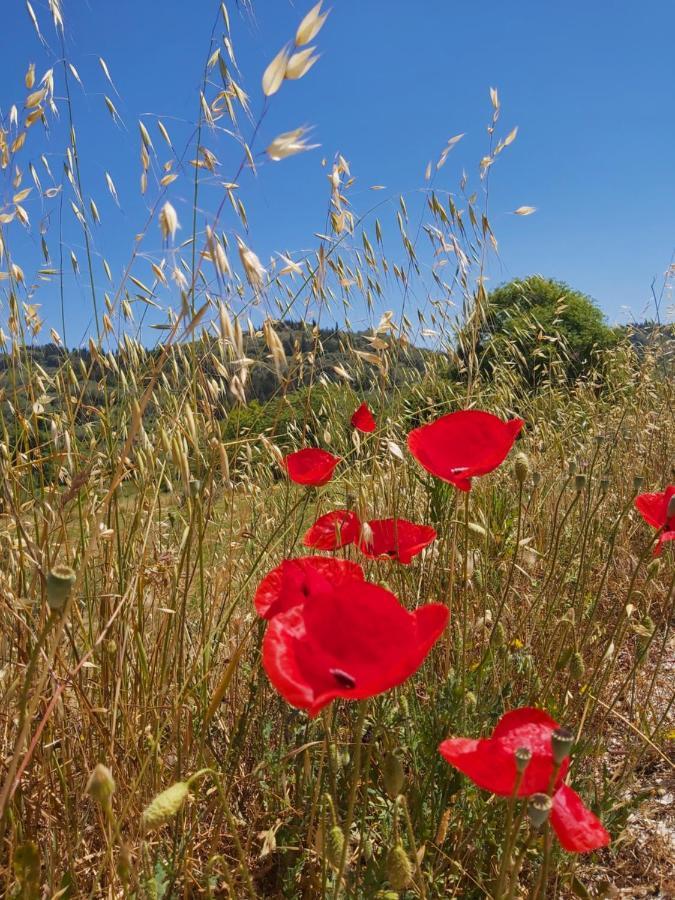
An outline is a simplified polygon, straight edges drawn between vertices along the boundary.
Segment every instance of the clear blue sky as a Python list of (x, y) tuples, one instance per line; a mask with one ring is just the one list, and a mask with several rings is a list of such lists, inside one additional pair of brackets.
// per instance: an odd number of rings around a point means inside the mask
[[(660, 281), (675, 246), (675, 67), (673, 63), (675, 4), (670, 0), (567, 0), (562, 4), (533, 0), (418, 0), (334, 0), (330, 17), (316, 40), (322, 59), (303, 80), (286, 84), (273, 99), (262, 129), (262, 148), (277, 134), (304, 123), (314, 125), (313, 137), (322, 149), (277, 163), (264, 162), (256, 179), (248, 172), (241, 181), (250, 221), (250, 242), (264, 262), (274, 250), (303, 250), (316, 245), (315, 232), (324, 230), (328, 186), (320, 160), (339, 151), (348, 159), (357, 181), (351, 196), (356, 212), (383, 198), (367, 189), (373, 184), (387, 185), (387, 194), (412, 196), (423, 184), (424, 168), (454, 133), (467, 133), (442, 170), (438, 187), (454, 190), (463, 166), (473, 176), (486, 147), (485, 125), (490, 117), (489, 86), (500, 89), (503, 134), (518, 124), (519, 136), (495, 166), (491, 189), (491, 221), (499, 241), (500, 259), (490, 270), (491, 284), (535, 272), (562, 279), (595, 297), (612, 323), (643, 315), (648, 306), (652, 277)], [(197, 92), (218, 4), (205, 0), (115, 0), (63, 0), (67, 54), (81, 75), (86, 91), (72, 83), (85, 194), (95, 198), (105, 225), (95, 232), (96, 256), (105, 256), (119, 275), (146, 214), (147, 201), (140, 198), (137, 119), (146, 112), (160, 115), (181, 151), (196, 117)], [(292, 35), (311, 2), (256, 0), (253, 19), (229, 2), (232, 32), (244, 86), (256, 111), (262, 103), (260, 77), (268, 61)], [(22, 1), (5, 8), (0, 39), (0, 116), (24, 97), (23, 76), (29, 62), (36, 62), (38, 75), (54, 63), (57, 96), (62, 95), (63, 75), (55, 57), (41, 47)], [(71, 329), (84, 331), (90, 310), (85, 280), (68, 278), (67, 314)], [(23, 161), (46, 151), (59, 181), (65, 141), (64, 122)], [(40, 208), (32, 202), (32, 233), (17, 244), (16, 259), (29, 271), (39, 243)], [(189, 172), (168, 192), (186, 226), (191, 202)], [(36, 297), (49, 324), (59, 325), (59, 303), (55, 287), (45, 286)], [(205, 139), (222, 161), (224, 179), (238, 157), (231, 141)], [(52, 51), (59, 55), (58, 42), (43, 0), (31, 0)], [(64, 238), (85, 265), (82, 242), (72, 215), (65, 211)], [(111, 94), (128, 130), (115, 129), (104, 106), (103, 93)], [(104, 182), (105, 169), (114, 176), (123, 211), (114, 206)], [(97, 62), (99, 55), (106, 60), (120, 97), (114, 95)], [(202, 194), (204, 208), (213, 212), (220, 196), (213, 187)], [(151, 116), (145, 119), (162, 159), (168, 158)], [(510, 211), (524, 204), (538, 209), (528, 218), (514, 217)], [(157, 228), (149, 249), (160, 251)], [(105, 287), (101, 266), (97, 264), (97, 280)]]

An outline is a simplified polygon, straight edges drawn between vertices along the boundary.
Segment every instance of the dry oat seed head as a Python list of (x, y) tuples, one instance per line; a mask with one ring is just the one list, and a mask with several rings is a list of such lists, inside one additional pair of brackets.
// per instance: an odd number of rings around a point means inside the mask
[(301, 22), (297, 30), (295, 40), (296, 46), (301, 46), (306, 44), (313, 40), (323, 26), (330, 11), (321, 14), (322, 0), (319, 1), (306, 15)]
[(277, 92), (283, 82), (286, 72), (289, 56), (285, 46), (274, 58), (265, 70), (262, 80), (262, 88), (265, 96), (271, 96)]
[(289, 59), (286, 67), (285, 78), (291, 80), (297, 80), (303, 77), (319, 59), (319, 55), (312, 55), (316, 47), (312, 46), (292, 55)]
[(179, 225), (177, 214), (174, 207), (167, 201), (162, 208), (159, 215), (159, 223), (164, 239), (174, 238)]

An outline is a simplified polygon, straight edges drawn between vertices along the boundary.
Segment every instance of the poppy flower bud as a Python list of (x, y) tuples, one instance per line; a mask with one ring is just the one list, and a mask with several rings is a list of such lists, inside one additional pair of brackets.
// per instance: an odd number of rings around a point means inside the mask
[(533, 487), (537, 487), (539, 484), (541, 480), (541, 473), (535, 470), (532, 474), (531, 478)]
[(581, 653), (575, 652), (570, 659), (569, 668), (570, 673), (576, 680), (580, 680), (583, 678), (585, 671), (585, 664)]
[(575, 460), (570, 460), (568, 464), (568, 473), (570, 477), (576, 474), (577, 468), (577, 464)]
[(402, 845), (399, 842), (395, 847), (391, 849), (387, 857), (386, 872), (387, 878), (392, 887), (396, 890), (403, 890), (409, 885), (412, 878), (412, 866), (409, 858)]
[(633, 492), (638, 493), (641, 489), (645, 480), (642, 476), (636, 475), (633, 479)]
[(535, 829), (539, 829), (547, 820), (552, 808), (552, 800), (548, 795), (541, 793), (535, 793), (530, 796), (528, 803), (527, 814), (532, 825)]
[(116, 866), (117, 874), (124, 885), (129, 880), (131, 873), (131, 854), (128, 845), (123, 843), (120, 848), (119, 855)]
[(514, 471), (517, 482), (521, 485), (526, 481), (530, 471), (530, 465), (529, 460), (526, 454), (521, 452), (516, 455), (514, 463)]
[(156, 829), (163, 825), (179, 812), (189, 794), (189, 788), (187, 782), (176, 782), (164, 791), (154, 797), (150, 804), (146, 807), (142, 814), (142, 823), (145, 831)]
[(95, 766), (90, 775), (84, 792), (104, 808), (109, 804), (111, 797), (115, 790), (115, 782), (110, 769), (100, 763)]
[(76, 575), (73, 569), (67, 566), (58, 566), (51, 570), (46, 579), (47, 601), (50, 610), (55, 611), (61, 610), (65, 605), (71, 593), (73, 585), (76, 579)]
[(556, 765), (560, 766), (568, 756), (574, 743), (574, 735), (572, 731), (565, 727), (560, 727), (554, 731), (551, 737), (552, 751), (554, 761)]
[(384, 785), (388, 795), (393, 801), (401, 792), (405, 778), (403, 768), (400, 760), (396, 753), (390, 751), (385, 755), (382, 766), (382, 773)]
[(340, 866), (344, 846), (345, 836), (339, 825), (335, 825), (329, 830), (326, 842), (326, 860), (337, 870)]
[(519, 774), (523, 774), (525, 771), (531, 759), (532, 755), (531, 750), (526, 747), (521, 747), (516, 750), (514, 755), (515, 759), (516, 768)]
[(586, 484), (586, 475), (582, 473), (575, 475), (575, 489), (577, 493), (580, 493), (584, 488)]

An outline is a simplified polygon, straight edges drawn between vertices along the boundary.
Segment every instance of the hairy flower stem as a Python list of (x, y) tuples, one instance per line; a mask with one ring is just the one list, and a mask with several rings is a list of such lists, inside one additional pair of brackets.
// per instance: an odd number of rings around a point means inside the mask
[(354, 750), (352, 780), (344, 826), (344, 843), (338, 868), (335, 879), (335, 884), (333, 896), (334, 900), (339, 897), (343, 876), (345, 871), (349, 847), (349, 841), (360, 777), (362, 750), (362, 739), (366, 714), (368, 705), (367, 700), (361, 700), (359, 704), (358, 716), (354, 732)]
[(414, 831), (407, 801), (404, 795), (399, 795), (397, 801), (403, 810), (406, 826), (409, 844), (414, 857), (416, 870), (418, 878), (419, 893), (422, 900), (426, 900), (427, 895), (425, 885), (424, 876), (418, 854), (417, 845), (415, 838)]
[(519, 817), (517, 821), (517, 827), (514, 829), (514, 813), (516, 801), (524, 775), (524, 771), (517, 773), (513, 791), (508, 802), (505, 826), (505, 833), (499, 872), (494, 894), (495, 900), (500, 900), (503, 896), (505, 879), (511, 864), (511, 856), (516, 836), (520, 826), (521, 818)]

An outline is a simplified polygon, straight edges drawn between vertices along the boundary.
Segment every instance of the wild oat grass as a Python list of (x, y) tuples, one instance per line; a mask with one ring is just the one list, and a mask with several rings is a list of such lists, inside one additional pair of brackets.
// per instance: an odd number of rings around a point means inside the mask
[[(344, 156), (328, 162), (327, 224), (313, 252), (261, 261), (247, 227), (244, 194), (261, 161), (260, 145), (282, 179), (285, 156), (311, 150), (305, 126), (275, 137), (262, 135), (263, 114), (287, 78), (309, 77), (328, 12), (314, 6), (262, 76), (261, 112), (254, 114), (260, 74), (240, 85), (227, 8), (217, 8), (191, 142), (180, 156), (161, 120), (140, 122), (141, 184), (150, 212), (120, 280), (104, 259), (105, 290), (92, 252), (98, 209), (81, 177), (76, 106), (68, 86), (80, 76), (66, 54), (60, 3), (48, 0), (53, 22), (27, 4), (37, 32), (54, 46), (60, 62), (40, 75), (41, 61), (27, 62), (25, 85), (0, 127), (4, 204), (0, 210), (4, 363), (0, 378), (0, 693), (0, 871), (7, 896), (455, 897), (592, 895), (611, 868), (629, 814), (650, 786), (650, 771), (673, 769), (665, 744), (672, 738), (672, 551), (653, 559), (654, 533), (633, 511), (634, 496), (672, 482), (673, 392), (658, 354), (622, 343), (573, 384), (566, 379), (565, 347), (558, 333), (541, 336), (560, 350), (547, 357), (535, 392), (523, 377), (515, 345), (487, 377), (475, 351), (481, 325), (490, 314), (484, 272), (497, 243), (488, 219), (489, 177), (517, 130), (500, 137), (500, 98), (494, 89), (486, 152), (474, 179), (449, 192), (441, 180), (459, 135), (449, 140), (416, 197), (375, 197), (372, 209), (355, 212), (349, 198), (354, 176)], [(270, 686), (259, 660), (263, 628), (251, 605), (256, 585), (282, 559), (303, 555), (301, 536), (320, 514), (346, 506), (365, 520), (395, 516), (434, 525), (439, 539), (409, 566), (366, 560), (367, 577), (391, 589), (409, 609), (434, 599), (450, 606), (451, 624), (418, 673), (400, 688), (361, 704), (334, 702), (315, 720), (290, 707)], [(603, 821), (615, 843), (583, 863), (552, 845), (548, 831), (527, 826), (527, 807), (481, 793), (441, 758), (436, 747), (450, 734), (487, 735), (505, 709), (540, 706), (574, 731), (573, 785)], [(446, 412), (471, 406), (527, 422), (513, 457), (463, 495), (422, 471), (405, 449), (407, 431)], [(43, 280), (58, 286), (65, 265), (89, 285), (94, 323), (86, 350), (70, 353), (54, 327), (49, 365), (30, 346), (47, 338), (38, 307)], [(59, 239), (58, 215), (43, 236), (44, 267), (30, 272), (15, 247), (42, 203), (55, 211), (63, 201), (81, 226), (82, 260)], [(292, 485), (279, 466), (284, 452), (318, 444), (344, 459), (331, 482), (319, 490)], [(345, 332), (342, 362), (323, 368), (322, 319), (353, 316), (360, 308), (372, 318), (364, 343)], [(256, 369), (275, 379), (275, 398), (257, 413), (241, 417)], [(51, 168), (42, 153), (44, 127), (58, 112), (68, 127), (61, 157)], [(166, 313), (156, 347), (140, 339), (137, 319), (150, 303)], [(352, 430), (348, 418), (366, 398), (379, 425), (373, 436)], [(285, 347), (279, 322), (305, 319), (307, 340)], [(171, 204), (176, 181), (193, 192), (189, 215)], [(390, 217), (401, 239), (384, 248), (382, 217)], [(217, 207), (204, 209), (204, 185), (219, 185)], [(548, 800), (529, 801), (531, 822)], [(117, 202), (114, 174), (106, 173), (107, 188)], [(113, 128), (120, 113), (106, 95)], [(356, 560), (354, 545), (338, 552)], [(63, 295), (64, 327), (71, 298)]]

